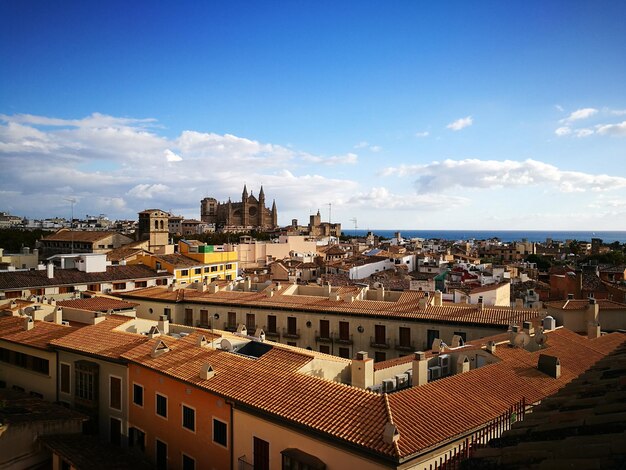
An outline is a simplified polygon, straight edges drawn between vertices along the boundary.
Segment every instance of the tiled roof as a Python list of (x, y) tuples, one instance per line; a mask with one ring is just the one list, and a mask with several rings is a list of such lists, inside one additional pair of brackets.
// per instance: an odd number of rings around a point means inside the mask
[(58, 434), (56, 435), (43, 435), (38, 437), (39, 442), (71, 464), (73, 468), (81, 469), (102, 470), (114, 469), (119, 470), (149, 470), (155, 468), (139, 454), (99, 440), (97, 436), (81, 434)]
[(69, 409), (63, 406), (40, 399), (15, 390), (7, 389), (0, 389), (0, 402), (4, 405), (0, 407), (0, 423), (5, 424), (32, 423), (41, 421), (45, 422), (75, 420), (84, 421), (88, 418), (79, 412)]
[(500, 283), (487, 285), (473, 288), (470, 292), (470, 294), (474, 294), (479, 293), (495, 290), (504, 286), (509, 283), (507, 282), (502, 282)]
[(70, 241), (86, 243), (92, 243), (110, 236), (118, 234), (118, 232), (106, 231), (84, 231), (76, 230), (62, 229), (55, 233), (42, 238), (42, 241), (59, 241), (70, 242)]
[(78, 328), (41, 321), (35, 321), (32, 329), (26, 331), (23, 327), (24, 317), (14, 316), (0, 317), (0, 339), (11, 342), (42, 349), (49, 349), (49, 343), (54, 340), (62, 338), (79, 330)]
[(151, 278), (171, 277), (170, 273), (158, 273), (146, 266), (142, 265), (128, 265), (124, 266), (107, 266), (106, 272), (95, 272), (89, 273), (73, 269), (54, 269), (54, 278), (48, 278), (46, 270), (5, 272), (0, 272), (0, 290), (25, 289), (52, 286), (83, 284), (102, 282), (122, 281)]
[(133, 320), (133, 318), (116, 315), (107, 315), (104, 320), (96, 324), (83, 327), (79, 330), (63, 337), (50, 342), (52, 346), (84, 353), (106, 359), (119, 359), (122, 354), (131, 349), (148, 341), (148, 337), (132, 333), (114, 330), (125, 323)]
[[(528, 403), (535, 403), (553, 394), (596, 362), (626, 341), (626, 335), (614, 333), (590, 341), (566, 329), (559, 329), (550, 333), (547, 349), (531, 352), (522, 349), (499, 346), (496, 351), (507, 350), (510, 354), (503, 361), (476, 369), (464, 374), (459, 374), (389, 395), (389, 402), (400, 436), (398, 443), (401, 456), (408, 456), (428, 449), (444, 441), (479, 427), (507, 411), (511, 405), (524, 399)], [(542, 352), (559, 358), (561, 365), (561, 377), (555, 379), (537, 370), (538, 357)]]
[(156, 259), (161, 260), (171, 265), (175, 268), (188, 268), (200, 266), (204, 264), (196, 260), (188, 257), (178, 253), (173, 254), (163, 255), (153, 255)]
[[(276, 347), (257, 359), (251, 359), (224, 351), (197, 347), (197, 332), (182, 339), (162, 338), (170, 350), (153, 359), (150, 355), (155, 339), (123, 355), (127, 359), (170, 376), (187, 381), (216, 394), (225, 396), (242, 404), (363, 447), (384, 455), (395, 456), (394, 446), (382, 442), (382, 435), (387, 419), (384, 397), (364, 390), (302, 374), (296, 371), (311, 360), (310, 356)], [(200, 379), (199, 374), (201, 365), (210, 363), (216, 375), (208, 380)]]
[[(524, 308), (520, 309), (505, 307), (483, 306), (467, 304), (448, 304), (441, 306), (428, 305), (425, 309), (419, 307), (419, 298), (424, 295), (416, 291), (403, 291), (398, 301), (355, 300), (351, 302), (331, 300), (327, 297), (300, 295), (290, 295), (285, 293), (290, 287), (284, 287), (271, 297), (267, 296), (265, 292), (220, 291), (214, 294), (188, 289), (184, 290), (184, 301), (191, 303), (254, 306), (264, 308), (279, 308), (306, 311), (321, 311), (331, 313), (365, 316), (382, 316), (430, 321), (444, 321), (448, 322), (505, 326), (534, 318), (541, 315), (538, 311)], [(181, 295), (160, 287), (154, 287), (121, 294), (123, 298), (175, 301)], [(344, 287), (345, 291), (339, 291), (340, 295), (357, 292), (354, 287)]]
[[(567, 300), (550, 302), (545, 304), (549, 307), (566, 310), (584, 310), (589, 304), (589, 300), (571, 299)], [(604, 299), (596, 299), (596, 303), (598, 304), (600, 310), (626, 310), (626, 304)]]
[(133, 309), (140, 304), (128, 302), (119, 299), (97, 296), (89, 298), (60, 301), (56, 302), (58, 306), (64, 307), (68, 307), (97, 312), (106, 312), (109, 310), (126, 310)]
[(626, 406), (624, 400), (626, 361), (626, 346), (623, 342), (614, 352), (600, 360), (586, 372), (575, 379), (554, 395), (541, 403), (522, 421), (514, 424), (511, 430), (504, 433), (494, 446), (478, 451), (467, 464), (466, 468), (502, 468), (506, 463), (506, 468), (626, 468)]
[(114, 249), (106, 253), (107, 260), (112, 261), (120, 261), (129, 258), (138, 254), (146, 253), (146, 250), (137, 247), (133, 247), (128, 245), (124, 245), (124, 246)]

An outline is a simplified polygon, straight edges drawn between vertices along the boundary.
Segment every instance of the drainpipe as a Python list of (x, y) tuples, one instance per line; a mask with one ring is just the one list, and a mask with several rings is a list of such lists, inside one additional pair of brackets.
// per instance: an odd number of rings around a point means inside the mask
[(230, 470), (234, 470), (235, 466), (234, 457), (234, 402), (226, 400), (224, 402), (230, 406), (230, 460), (231, 458)]

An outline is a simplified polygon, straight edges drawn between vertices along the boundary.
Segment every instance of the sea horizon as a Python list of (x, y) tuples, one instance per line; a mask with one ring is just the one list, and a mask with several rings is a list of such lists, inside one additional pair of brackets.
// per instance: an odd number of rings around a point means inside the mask
[(398, 231), (403, 238), (443, 239), (448, 240), (482, 240), (496, 238), (504, 242), (520, 241), (525, 240), (531, 242), (544, 242), (548, 239), (564, 242), (570, 240), (590, 242), (592, 238), (599, 238), (605, 243), (626, 243), (626, 231), (587, 231), (565, 230), (435, 230), (421, 229), (417, 230), (363, 229), (345, 229), (341, 231), (345, 236), (365, 236), (368, 232), (372, 232), (376, 235), (386, 238), (393, 238)]

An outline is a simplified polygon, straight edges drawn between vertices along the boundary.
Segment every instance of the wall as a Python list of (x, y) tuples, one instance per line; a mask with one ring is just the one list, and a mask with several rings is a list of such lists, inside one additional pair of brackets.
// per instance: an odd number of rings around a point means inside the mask
[(247, 462), (253, 464), (253, 440), (255, 436), (269, 443), (270, 461), (270, 469), (282, 469), (282, 462), (281, 451), (290, 448), (296, 448), (318, 458), (324, 462), (327, 470), (340, 470), (351, 469), (368, 470), (388, 468), (382, 464), (343, 449), (335, 445), (297, 432), (289, 428), (252, 415), (242, 410), (235, 408), (233, 417), (234, 431), (236, 437), (234, 451), (235, 466), (240, 457), (245, 456)]
[[(164, 376), (159, 373), (135, 364), (129, 364), (129, 393), (132, 397), (133, 382), (144, 386), (144, 405), (141, 407), (131, 402), (129, 406), (129, 425), (140, 429), (146, 433), (146, 455), (149, 460), (155, 462), (156, 446), (156, 438), (168, 445), (168, 469), (182, 469), (182, 452), (196, 460), (196, 469), (225, 469), (230, 467), (231, 426), (230, 421), (230, 406), (222, 399), (206, 391)], [(213, 417), (227, 423), (228, 446), (224, 447), (213, 442)], [(182, 403), (195, 409), (195, 433), (182, 427)], [(164, 418), (156, 414), (156, 392), (167, 397), (168, 417)]]
[(49, 372), (45, 374), (22, 368), (15, 365), (0, 361), (0, 380), (6, 382), (8, 389), (15, 385), (21, 387), (28, 393), (33, 391), (42, 395), (45, 400), (52, 401), (56, 401), (57, 378), (56, 359), (56, 352), (50, 351), (30, 347), (2, 340), (0, 340), (0, 347), (14, 351), (48, 360)]

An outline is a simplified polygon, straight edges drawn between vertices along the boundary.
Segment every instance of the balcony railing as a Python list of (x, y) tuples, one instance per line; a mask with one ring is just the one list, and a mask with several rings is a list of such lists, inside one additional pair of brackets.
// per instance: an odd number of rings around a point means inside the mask
[(272, 331), (270, 331), (266, 325), (265, 327), (264, 325), (263, 330), (265, 333), (266, 337), (270, 337), (279, 338), (280, 336), (280, 332), (275, 329)]
[(238, 460), (238, 470), (253, 470), (254, 466), (248, 459), (244, 454), (243, 456), (239, 457)]
[(237, 324), (232, 324), (228, 322), (225, 322), (224, 325), (224, 329), (225, 331), (234, 332), (237, 330)]
[(257, 329), (258, 326), (255, 324), (246, 324), (246, 328), (249, 335), (253, 335)]
[(370, 337), (370, 346), (374, 348), (383, 349), (389, 349), (390, 345), (390, 341), (389, 338), (380, 338)]
[(332, 338), (330, 334), (331, 333), (326, 333), (322, 334), (317, 331), (315, 331), (315, 338), (316, 342), (327, 343), (332, 343)]
[(413, 352), (417, 350), (415, 346), (415, 343), (411, 342), (400, 342), (396, 340), (395, 343), (395, 349), (399, 351), (404, 351)]
[(351, 334), (347, 335), (343, 335), (335, 333), (333, 336), (334, 336), (334, 341), (339, 344), (353, 345), (353, 335)]
[(294, 329), (283, 328), (283, 337), (288, 338), (296, 338), (296, 339), (300, 338), (300, 330), (298, 329), (292, 330)]

